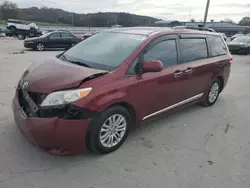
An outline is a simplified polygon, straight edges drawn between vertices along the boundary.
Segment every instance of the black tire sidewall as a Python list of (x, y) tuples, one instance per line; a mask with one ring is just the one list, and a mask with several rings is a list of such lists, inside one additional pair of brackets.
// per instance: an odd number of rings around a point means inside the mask
[(15, 26), (11, 26), (10, 29), (11, 32), (15, 32), (17, 30)]
[[(88, 140), (87, 145), (88, 143), (88, 147), (92, 152), (99, 153), (109, 153), (114, 151), (120, 147), (124, 142), (126, 139), (127, 138), (131, 123), (131, 116), (127, 110), (121, 106), (113, 106), (113, 107), (106, 109), (100, 116), (93, 120), (90, 126), (90, 131), (88, 131), (87, 136)], [(122, 139), (116, 146), (109, 148), (105, 147), (101, 144), (99, 135), (100, 131), (101, 128), (103, 124), (109, 117), (113, 115), (114, 114), (120, 114), (124, 116), (126, 120), (127, 124), (127, 128), (123, 138)]]

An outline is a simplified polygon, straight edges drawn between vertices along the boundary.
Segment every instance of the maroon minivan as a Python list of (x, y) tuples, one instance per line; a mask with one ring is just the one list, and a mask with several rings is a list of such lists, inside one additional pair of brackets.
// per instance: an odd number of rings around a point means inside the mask
[(68, 155), (83, 152), (86, 147), (93, 152), (108, 153), (117, 149), (125, 140), (128, 134), (129, 128), (157, 115), (165, 112), (169, 112), (185, 106), (197, 103), (201, 103), (206, 106), (210, 106), (214, 104), (228, 80), (232, 58), (224, 41), (219, 34), (208, 32), (162, 28), (118, 28), (98, 33), (87, 39), (56, 57), (48, 59), (41, 64), (33, 64), (25, 70), (19, 82), (13, 101), (13, 110), (16, 123), (25, 136), (33, 143), (51, 153), (62, 155)]

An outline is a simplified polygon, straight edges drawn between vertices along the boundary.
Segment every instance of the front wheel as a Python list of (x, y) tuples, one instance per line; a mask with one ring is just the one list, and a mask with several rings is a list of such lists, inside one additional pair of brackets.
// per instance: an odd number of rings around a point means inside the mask
[(212, 106), (217, 100), (220, 93), (221, 84), (219, 79), (216, 79), (211, 85), (207, 93), (206, 94), (205, 98), (204, 96), (204, 101), (201, 103), (205, 106)]
[(123, 144), (127, 137), (129, 128), (131, 121), (131, 117), (128, 111), (124, 108), (120, 106), (114, 106), (106, 110), (97, 118), (93, 122), (90, 127), (90, 130), (87, 135), (88, 141), (87, 140), (88, 147), (92, 152), (101, 153), (109, 153), (114, 151), (120, 147)]
[(44, 45), (42, 43), (38, 43), (36, 46), (36, 50), (41, 51), (45, 50), (44, 49)]

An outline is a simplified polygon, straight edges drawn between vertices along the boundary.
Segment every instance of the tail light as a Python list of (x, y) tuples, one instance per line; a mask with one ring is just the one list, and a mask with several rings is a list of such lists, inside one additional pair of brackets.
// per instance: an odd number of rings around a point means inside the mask
[(229, 63), (232, 63), (233, 58), (232, 57), (228, 59)]

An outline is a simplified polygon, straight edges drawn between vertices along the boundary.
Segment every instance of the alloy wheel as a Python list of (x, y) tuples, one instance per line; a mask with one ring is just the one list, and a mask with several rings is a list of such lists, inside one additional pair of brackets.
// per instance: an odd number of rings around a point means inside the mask
[(39, 43), (38, 45), (37, 43), (37, 50), (39, 51), (43, 51), (44, 49), (44, 48), (43, 44)]
[(219, 83), (218, 82), (214, 82), (210, 89), (208, 97), (209, 102), (212, 103), (216, 100), (219, 94)]
[(119, 114), (115, 114), (111, 116), (103, 123), (99, 135), (100, 142), (102, 145), (103, 146), (107, 148), (115, 147), (116, 145), (120, 143), (120, 142), (123, 138), (126, 132), (127, 128), (127, 124), (126, 119), (123, 115)]

